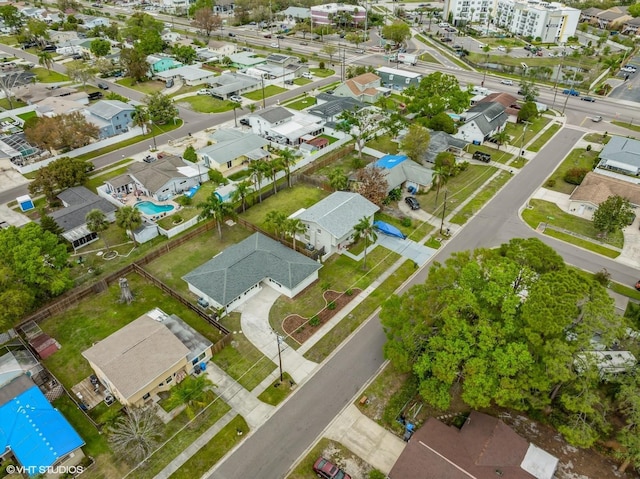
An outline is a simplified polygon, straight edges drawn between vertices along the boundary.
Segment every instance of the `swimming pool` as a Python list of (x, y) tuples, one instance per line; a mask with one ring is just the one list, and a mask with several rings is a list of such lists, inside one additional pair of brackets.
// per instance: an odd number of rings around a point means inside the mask
[(135, 207), (145, 214), (151, 216), (159, 214), (168, 212), (174, 209), (174, 205), (158, 205), (150, 201), (143, 201), (136, 204)]

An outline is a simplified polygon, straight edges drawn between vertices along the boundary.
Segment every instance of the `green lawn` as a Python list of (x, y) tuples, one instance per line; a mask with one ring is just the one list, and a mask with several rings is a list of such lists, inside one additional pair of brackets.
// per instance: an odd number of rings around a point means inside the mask
[(0, 107), (4, 110), (10, 110), (23, 107), (27, 105), (27, 103), (14, 99), (10, 105), (9, 101), (5, 98), (0, 98)]
[[(287, 91), (287, 89), (280, 87), (276, 85), (269, 85), (264, 88), (264, 99)], [(263, 96), (263, 90), (259, 88), (258, 90), (246, 93), (245, 92), (242, 96), (251, 100), (257, 101), (262, 100)]]
[(532, 143), (526, 149), (533, 152), (538, 152), (555, 134), (556, 132), (560, 130), (562, 126), (558, 123), (554, 123), (546, 130)]
[(305, 85), (312, 82), (312, 80), (302, 77), (300, 77), (293, 80), (294, 84), (301, 86)]
[[(571, 194), (577, 186), (564, 181), (564, 177), (567, 171), (574, 168), (584, 168), (589, 170), (593, 169), (598, 156), (598, 152), (593, 150), (589, 151), (582, 148), (572, 150), (566, 158), (552, 174), (544, 185), (545, 188), (565, 194)], [(551, 186), (554, 181), (556, 183)]]
[(249, 431), (249, 427), (243, 417), (238, 415), (228, 424), (194, 455), (189, 459), (175, 472), (168, 477), (172, 479), (190, 479), (197, 478), (202, 476), (229, 451), (238, 444)]
[(37, 113), (34, 111), (30, 111), (32, 112), (28, 112), (17, 115), (20, 118), (25, 121), (33, 117), (37, 117)]
[(431, 63), (437, 63), (439, 64), (438, 60), (435, 59), (431, 54), (427, 53), (424, 53), (420, 55), (419, 59), (422, 61), (428, 62)]
[(335, 74), (335, 71), (331, 69), (310, 68), (309, 70), (313, 75), (321, 78), (325, 78), (331, 76)]
[(138, 82), (134, 83), (132, 78), (122, 78), (116, 81), (117, 84), (127, 87), (140, 92), (146, 95), (161, 91), (165, 89), (165, 82), (154, 80), (149, 80), (142, 82)]
[(235, 331), (233, 344), (228, 345), (220, 352), (214, 356), (213, 361), (247, 390), (251, 391), (257, 386), (276, 368), (276, 364), (260, 352), (242, 333), (240, 317), (240, 313), (234, 312), (221, 319), (221, 323), (231, 331)]
[(386, 154), (397, 154), (399, 150), (397, 142), (393, 141), (389, 134), (385, 134), (367, 142), (365, 146), (379, 151)]
[(285, 399), (286, 399), (293, 389), (294, 383), (291, 377), (288, 373), (284, 372), (283, 375), (283, 381), (281, 382), (279, 377), (273, 382), (271, 386), (261, 393), (258, 397), (259, 400), (271, 405), (276, 406)]
[(378, 220), (386, 222), (396, 227), (409, 239), (416, 241), (420, 241), (430, 233), (434, 228), (431, 224), (413, 219), (412, 218), (410, 226), (404, 226), (399, 218), (381, 212), (375, 213), (375, 220)]
[(53, 71), (49, 71), (45, 68), (39, 67), (33, 67), (30, 71), (36, 75), (37, 82), (44, 83), (55, 83), (69, 81), (69, 77), (63, 74)]
[(194, 111), (201, 113), (219, 113), (231, 110), (233, 103), (229, 101), (218, 99), (208, 95), (194, 95), (177, 100), (178, 103), (188, 103)]
[(261, 203), (257, 203), (250, 207), (246, 212), (241, 214), (244, 219), (261, 227), (267, 229), (264, 220), (267, 213), (273, 210), (278, 210), (288, 216), (301, 208), (308, 208), (329, 195), (329, 192), (308, 185), (298, 184), (291, 188), (285, 189), (266, 199)]
[(187, 85), (183, 84), (179, 89), (179, 90), (172, 94), (168, 96), (172, 98), (174, 98), (173, 97), (189, 93), (194, 93), (201, 89), (203, 85)]
[(157, 307), (170, 314), (176, 314), (211, 341), (216, 342), (220, 337), (220, 333), (191, 311), (186, 309), (174, 300), (136, 274), (131, 274), (127, 277), (135, 298), (130, 305), (119, 301), (120, 289), (116, 281), (105, 291), (90, 297), (64, 312), (40, 322), (41, 329), (61, 343), (61, 349), (43, 362), (68, 390), (92, 373), (89, 363), (81, 356), (81, 352), (92, 346), (95, 342), (100, 341), (150, 310)]
[(302, 110), (314, 105), (318, 102), (315, 97), (306, 97), (290, 103), (286, 104), (286, 107), (297, 110)]
[(525, 125), (521, 123), (506, 123), (505, 130), (510, 137), (510, 144), (517, 147), (525, 145), (552, 120), (541, 116), (531, 121), (523, 135), (524, 127)]
[[(361, 412), (382, 426), (389, 426), (383, 422), (383, 416), (382, 412), (386, 409), (389, 402), (394, 395), (403, 387), (411, 373), (402, 373), (395, 369), (393, 363), (389, 362), (384, 368), (372, 381), (362, 394), (362, 396), (356, 398), (355, 404)], [(360, 399), (366, 395), (367, 400), (367, 404), (360, 404)]]
[(492, 155), (491, 156), (491, 160), (502, 164), (507, 164), (514, 156), (504, 150), (488, 145), (492, 145), (490, 142), (489, 144), (477, 145), (469, 144), (467, 148), (469, 153), (473, 154), (474, 152), (478, 151)]
[(460, 210), (457, 214), (452, 217), (450, 221), (455, 224), (463, 225), (465, 223), (485, 205), (508, 181), (511, 177), (511, 174), (505, 171), (501, 171), (491, 182)]
[(618, 126), (635, 131), (640, 131), (640, 125), (635, 125), (631, 123), (624, 122), (616, 120), (614, 120), (610, 122), (617, 126)]
[(589, 142), (596, 143), (601, 145), (605, 145), (606, 144), (610, 141), (611, 137), (610, 135), (604, 136), (603, 134), (597, 133), (589, 133), (583, 137), (584, 140)]
[[(360, 304), (348, 315), (318, 341), (304, 356), (311, 361), (320, 362), (327, 357), (336, 349), (337, 345), (342, 343), (353, 331), (376, 311), (384, 301), (386, 301), (415, 271), (415, 266), (413, 261), (407, 260), (381, 285), (376, 289)], [(393, 258), (388, 258), (387, 265), (392, 265), (388, 262)], [(379, 272), (375, 275), (382, 273), (382, 267)], [(374, 252), (380, 248), (379, 246)]]
[[(593, 222), (564, 212), (558, 206), (553, 203), (541, 200), (531, 199), (528, 204), (533, 208), (525, 208), (522, 213), (522, 217), (530, 227), (536, 228), (542, 223), (548, 223), (556, 227), (579, 234), (585, 237), (608, 244), (618, 248), (622, 248), (624, 241), (622, 232), (618, 232), (610, 235), (606, 238), (600, 238), (598, 231), (593, 227)], [(547, 229), (548, 232), (553, 230)]]

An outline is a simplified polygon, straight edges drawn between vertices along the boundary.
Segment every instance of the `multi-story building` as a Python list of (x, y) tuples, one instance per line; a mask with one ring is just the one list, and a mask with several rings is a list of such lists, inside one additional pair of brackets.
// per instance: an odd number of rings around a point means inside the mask
[(575, 35), (580, 16), (580, 10), (557, 3), (530, 1), (497, 0), (494, 17), (496, 24), (514, 34), (525, 37), (540, 38), (543, 43), (565, 43), (569, 37)]
[(341, 24), (347, 14), (350, 18), (350, 22), (353, 24), (361, 24), (365, 22), (367, 13), (365, 8), (361, 6), (348, 4), (336, 3), (328, 3), (330, 4), (319, 5), (310, 7), (312, 25), (326, 25)]
[(541, 38), (542, 42), (557, 43), (562, 43), (567, 41), (569, 37), (574, 35), (580, 18), (580, 11), (555, 2), (531, 0), (445, 0), (444, 13), (443, 18), (451, 20), (453, 24), (471, 23), (486, 24), (490, 23), (500, 27), (514, 34), (526, 37)]

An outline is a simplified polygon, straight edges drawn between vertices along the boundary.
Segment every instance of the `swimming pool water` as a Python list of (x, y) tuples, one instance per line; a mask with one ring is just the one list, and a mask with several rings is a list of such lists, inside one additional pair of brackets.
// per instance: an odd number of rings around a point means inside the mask
[(155, 215), (173, 210), (175, 206), (171, 205), (158, 205), (150, 201), (144, 201), (136, 204), (135, 207), (142, 211), (145, 215)]

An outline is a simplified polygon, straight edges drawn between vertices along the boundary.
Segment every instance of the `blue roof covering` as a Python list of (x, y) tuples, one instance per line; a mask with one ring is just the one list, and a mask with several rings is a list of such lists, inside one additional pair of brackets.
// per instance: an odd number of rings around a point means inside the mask
[(399, 229), (385, 222), (379, 221), (374, 221), (373, 226), (379, 231), (390, 236), (399, 237), (397, 238), (405, 239), (406, 237)]
[(374, 165), (379, 168), (391, 169), (403, 162), (409, 158), (405, 155), (392, 155), (388, 154), (390, 155), (386, 155), (375, 162)]
[(50, 466), (70, 452), (84, 445), (84, 441), (67, 421), (62, 414), (53, 407), (42, 393), (35, 385), (4, 404), (0, 409), (0, 447), (3, 451), (10, 448), (22, 466), (33, 472), (34, 475), (38, 473), (40, 467)]

